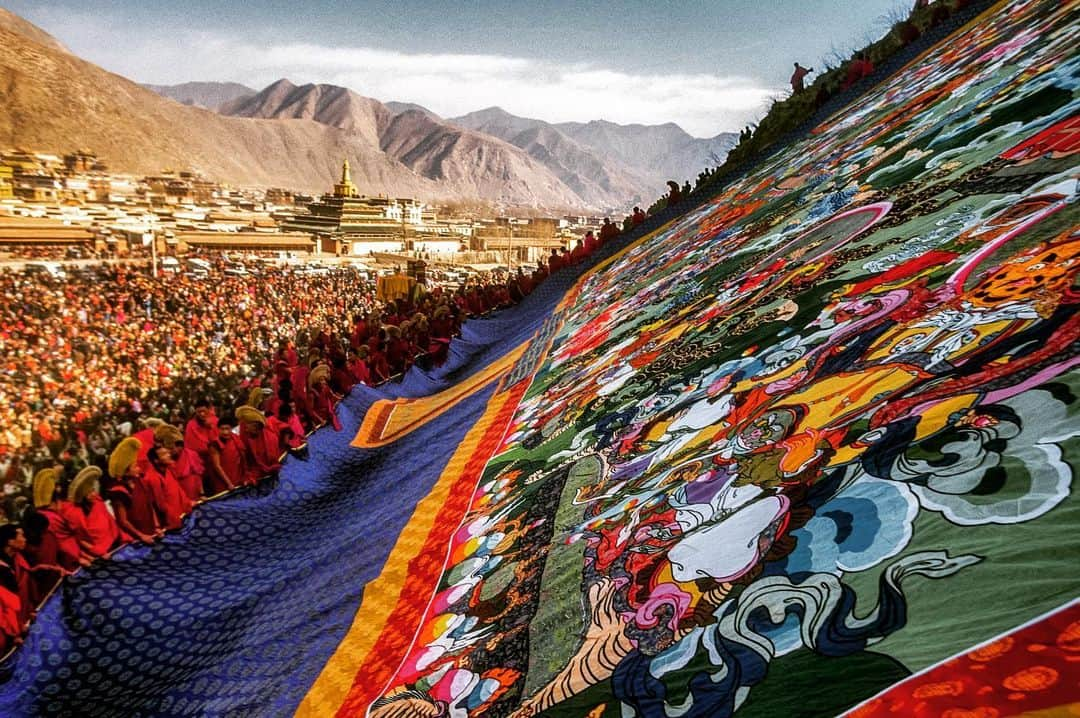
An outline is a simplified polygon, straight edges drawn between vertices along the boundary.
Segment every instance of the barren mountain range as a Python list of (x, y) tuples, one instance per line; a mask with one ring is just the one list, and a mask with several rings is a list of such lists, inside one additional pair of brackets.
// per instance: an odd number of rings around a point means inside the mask
[(176, 85), (162, 85), (144, 84), (143, 86), (159, 94), (184, 104), (215, 110), (227, 103), (257, 94), (257, 91), (242, 84), (230, 82), (188, 82)]
[(73, 55), (45, 31), (0, 8), (0, 145), (62, 153), (84, 147), (96, 152), (116, 171), (150, 175), (166, 169), (194, 169), (218, 181), (245, 186), (277, 186), (315, 193), (326, 191), (337, 177), (342, 159), (349, 158), (354, 180), (362, 192), (414, 196), (431, 200), (476, 200), (543, 209), (618, 210), (659, 197), (665, 180), (691, 178), (730, 147), (730, 134), (708, 139), (692, 138), (674, 124), (654, 127), (597, 122), (559, 125), (514, 116), (495, 107), (448, 121), (412, 103), (384, 103), (333, 85), (295, 85), (284, 78), (257, 92), (236, 83), (199, 82), (173, 86), (141, 86)]

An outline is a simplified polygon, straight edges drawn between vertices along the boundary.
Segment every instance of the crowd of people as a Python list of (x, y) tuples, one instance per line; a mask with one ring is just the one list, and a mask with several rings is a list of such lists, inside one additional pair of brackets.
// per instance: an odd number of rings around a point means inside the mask
[(584, 260), (620, 231), (607, 220), (598, 235), (588, 234), (574, 250), (556, 250), (532, 272), (478, 275), (456, 288), (410, 284), (397, 297), (377, 298), (376, 285), (366, 275), (346, 269), (319, 276), (278, 268), (253, 276), (232, 276), (216, 270), (207, 277), (153, 276), (146, 268), (101, 266), (58, 280), (43, 274), (0, 272), (0, 475), (5, 497), (0, 539), (0, 645), (16, 643), (39, 603), (61, 577), (133, 541), (151, 543), (179, 525), (197, 502), (275, 474), (287, 452), (301, 448), (309, 432), (325, 423), (340, 429), (333, 406), (356, 384), (376, 385), (406, 372), (414, 363), (443, 363), (464, 318), (518, 303), (551, 273)]

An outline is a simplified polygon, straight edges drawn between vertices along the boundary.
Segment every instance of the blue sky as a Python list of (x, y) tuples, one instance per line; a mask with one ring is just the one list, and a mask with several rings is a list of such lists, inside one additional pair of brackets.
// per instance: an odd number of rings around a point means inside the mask
[(832, 50), (855, 50), (886, 31), (886, 16), (908, 8), (914, 0), (720, 0), (594, 3), (533, 0), (374, 3), (325, 0), (250, 3), (101, 0), (93, 2), (8, 0), (5, 7), (41, 26), (82, 57), (139, 82), (171, 84), (194, 80), (231, 80), (259, 88), (283, 76), (297, 83), (320, 82), (339, 84), (380, 100), (414, 101), (448, 117), (496, 104), (518, 115), (557, 121), (604, 119), (622, 123), (675, 121), (697, 137), (735, 130), (764, 113), (770, 99), (783, 91), (794, 60), (819, 68)]

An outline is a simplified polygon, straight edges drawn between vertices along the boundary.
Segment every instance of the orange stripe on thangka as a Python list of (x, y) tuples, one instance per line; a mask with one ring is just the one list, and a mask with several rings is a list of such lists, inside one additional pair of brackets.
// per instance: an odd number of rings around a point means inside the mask
[(448, 558), (447, 551), (455, 535), (465, 529), (464, 520), (479, 492), (478, 483), (488, 462), (499, 448), (519, 403), (550, 348), (553, 337), (561, 325), (562, 314), (558, 312), (547, 320), (534, 338), (455, 387), (428, 398), (379, 402), (371, 407), (352, 446), (373, 447), (384, 445), (416, 429), (502, 376), (501, 383), (480, 418), (456, 450), (429, 495), (420, 502), (400, 536), (379, 577), (365, 587), (363, 602), (349, 631), (298, 708), (296, 716), (361, 715), (380, 696), (414, 645), (417, 631), (434, 598)]

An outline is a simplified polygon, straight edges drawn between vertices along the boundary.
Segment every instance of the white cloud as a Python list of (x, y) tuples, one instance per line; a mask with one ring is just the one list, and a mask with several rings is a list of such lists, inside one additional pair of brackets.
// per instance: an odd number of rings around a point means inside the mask
[(164, 84), (198, 80), (232, 80), (260, 88), (284, 76), (297, 83), (318, 82), (341, 85), (383, 101), (396, 100), (416, 102), (444, 116), (454, 116), (497, 104), (513, 114), (556, 122), (604, 119), (620, 123), (656, 124), (673, 121), (694, 135), (707, 136), (723, 131), (736, 131), (762, 114), (767, 100), (778, 91), (741, 77), (706, 74), (634, 74), (607, 67), (486, 54), (413, 54), (367, 47), (341, 47), (294, 43), (259, 45), (214, 33), (169, 30), (128, 34), (118, 43), (116, 24), (90, 14), (50, 13), (44, 10), (34, 18), (80, 56), (137, 81)]

